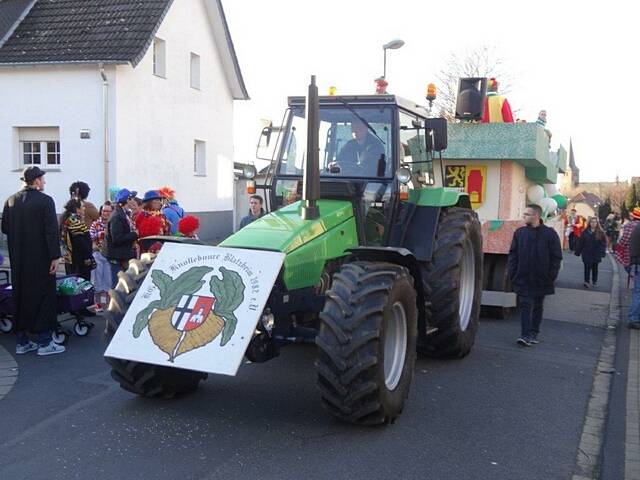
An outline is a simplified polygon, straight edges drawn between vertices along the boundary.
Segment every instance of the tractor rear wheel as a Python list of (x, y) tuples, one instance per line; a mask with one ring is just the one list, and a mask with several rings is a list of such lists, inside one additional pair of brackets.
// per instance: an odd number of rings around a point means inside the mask
[(316, 365), (322, 402), (332, 415), (346, 422), (363, 425), (374, 425), (392, 422), (402, 412), (409, 390), (415, 364), (417, 331), (417, 306), (413, 278), (406, 268), (391, 263), (373, 262), (354, 262), (343, 265), (340, 271), (334, 275), (331, 289), (327, 292), (325, 306), (320, 315), (320, 329), (316, 339), (318, 350)]
[(427, 319), (430, 327), (437, 327), (436, 331), (428, 336), (425, 344), (419, 346), (419, 352), (432, 357), (463, 357), (469, 353), (475, 340), (479, 318), (482, 289), (482, 268), (483, 259), (481, 229), (480, 224), (475, 213), (468, 209), (452, 207), (441, 211), (431, 262), (426, 263), (423, 267), (423, 279), (428, 302), (427, 309)]
[[(146, 397), (153, 397), (170, 398), (196, 390), (201, 380), (206, 378), (206, 374), (189, 370), (166, 367), (139, 362), (107, 357), (106, 360), (112, 368), (111, 377), (118, 382), (122, 388), (132, 393)], [(131, 303), (148, 272), (153, 260), (144, 254), (141, 260), (131, 260), (127, 270), (119, 273), (119, 280), (115, 288), (110, 291), (110, 303), (105, 315), (105, 336), (110, 340), (114, 335)]]

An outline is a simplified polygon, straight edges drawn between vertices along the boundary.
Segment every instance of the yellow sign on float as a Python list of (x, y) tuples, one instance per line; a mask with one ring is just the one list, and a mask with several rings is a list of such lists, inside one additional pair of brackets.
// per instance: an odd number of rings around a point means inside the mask
[(469, 194), (471, 203), (474, 210), (478, 208), (485, 202), (486, 195), (487, 166), (465, 165), (445, 165), (445, 187), (457, 188)]

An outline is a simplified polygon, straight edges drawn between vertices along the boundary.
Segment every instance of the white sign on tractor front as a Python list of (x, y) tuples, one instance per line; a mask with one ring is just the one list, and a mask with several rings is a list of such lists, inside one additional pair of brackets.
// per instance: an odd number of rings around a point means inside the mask
[(284, 259), (284, 253), (169, 243), (165, 243), (155, 260), (106, 351), (104, 356), (212, 373), (235, 375), (254, 332)]

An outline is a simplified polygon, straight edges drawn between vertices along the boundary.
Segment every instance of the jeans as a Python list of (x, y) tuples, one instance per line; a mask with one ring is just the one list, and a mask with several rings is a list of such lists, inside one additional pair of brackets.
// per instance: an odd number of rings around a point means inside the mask
[(632, 291), (630, 308), (629, 309), (629, 323), (640, 323), (640, 265), (634, 265), (631, 267), (634, 275), (634, 283)]
[(598, 275), (598, 263), (588, 264), (584, 263), (584, 283), (590, 283), (590, 278), (592, 278), (592, 282), (593, 284), (597, 283)]
[(122, 271), (122, 269), (120, 263), (113, 263), (113, 261), (110, 262), (111, 274), (111, 288), (115, 288), (118, 282), (118, 272)]
[[(45, 331), (47, 332), (42, 332), (38, 334), (38, 343), (37, 341), (39, 347), (43, 347), (47, 346), (51, 343), (52, 339), (52, 331)], [(22, 331), (16, 333), (17, 339), (17, 345), (25, 345), (29, 342), (29, 338), (26, 332)]]
[(521, 321), (521, 336), (529, 338), (539, 333), (540, 325), (542, 320), (544, 296), (535, 297), (531, 296), (524, 296), (520, 295), (518, 298), (519, 302)]

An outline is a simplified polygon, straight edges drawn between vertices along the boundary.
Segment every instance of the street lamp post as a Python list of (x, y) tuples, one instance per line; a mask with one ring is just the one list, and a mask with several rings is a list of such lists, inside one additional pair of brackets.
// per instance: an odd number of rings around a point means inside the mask
[(399, 39), (395, 39), (383, 45), (384, 61), (383, 59), (384, 64), (383, 65), (383, 74), (382, 79), (386, 78), (386, 53), (388, 49), (397, 49), (403, 46), (405, 42), (403, 40)]

